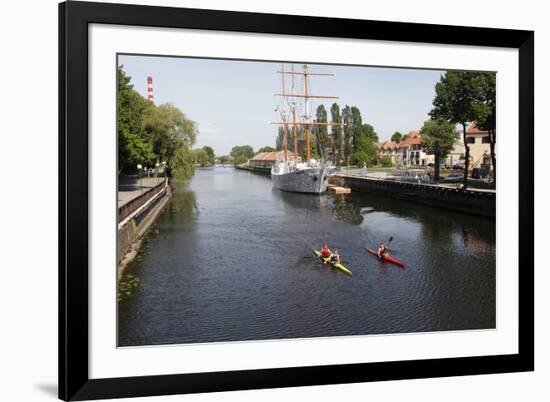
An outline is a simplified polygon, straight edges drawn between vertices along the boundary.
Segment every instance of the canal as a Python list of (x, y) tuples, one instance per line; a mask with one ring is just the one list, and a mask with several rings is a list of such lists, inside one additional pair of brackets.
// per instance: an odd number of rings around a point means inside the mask
[[(495, 328), (495, 295), (496, 281), (494, 220), (356, 192), (346, 196), (292, 194), (272, 189), (270, 178), (231, 168), (216, 167), (197, 171), (190, 183), (177, 185), (170, 203), (145, 241), (138, 256), (127, 269), (119, 285), (118, 320), (118, 345), (125, 346), (311, 337)], [(342, 254), (344, 265), (354, 272), (352, 277), (320, 263), (310, 250), (320, 247), (325, 240)], [(366, 252), (366, 247), (373, 248), (391, 237), (391, 255), (407, 264), (404, 269), (381, 261)]]

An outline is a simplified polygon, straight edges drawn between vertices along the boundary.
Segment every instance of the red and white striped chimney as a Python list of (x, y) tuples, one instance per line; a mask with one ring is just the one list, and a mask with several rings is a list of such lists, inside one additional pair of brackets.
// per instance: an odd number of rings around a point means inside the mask
[(147, 87), (148, 93), (148, 100), (152, 102), (154, 101), (153, 92), (153, 88), (152, 77), (150, 76), (147, 77), (147, 81), (148, 89)]

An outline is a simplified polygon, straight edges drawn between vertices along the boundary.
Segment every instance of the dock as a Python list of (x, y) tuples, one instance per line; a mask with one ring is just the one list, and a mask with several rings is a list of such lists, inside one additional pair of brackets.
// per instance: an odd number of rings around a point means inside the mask
[(367, 193), (378, 194), (430, 206), (434, 206), (465, 213), (489, 217), (495, 217), (496, 193), (495, 189), (479, 189), (469, 188), (465, 190), (443, 184), (402, 182), (386, 180), (382, 178), (369, 177), (343, 173), (338, 173), (330, 177), (331, 186)]
[(345, 187), (340, 186), (332, 184), (329, 184), (327, 189), (335, 194), (350, 194), (351, 192), (351, 188)]

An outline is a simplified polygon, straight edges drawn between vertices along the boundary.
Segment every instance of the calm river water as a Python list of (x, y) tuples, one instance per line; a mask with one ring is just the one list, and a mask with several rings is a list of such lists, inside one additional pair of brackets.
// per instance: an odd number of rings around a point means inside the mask
[[(168, 206), (144, 244), (138, 257), (127, 270), (121, 282), (119, 294), (119, 346), (248, 340), (495, 328), (495, 224), (492, 220), (367, 194), (356, 193), (344, 196), (291, 194), (272, 189), (269, 178), (230, 168), (199, 169), (190, 183), (178, 185)], [(310, 249), (320, 247), (324, 240), (342, 253), (344, 263), (353, 273), (352, 277), (321, 264)], [(366, 252), (365, 247), (373, 248), (391, 236), (395, 239), (391, 243), (392, 255), (406, 264), (405, 269), (378, 260)]]

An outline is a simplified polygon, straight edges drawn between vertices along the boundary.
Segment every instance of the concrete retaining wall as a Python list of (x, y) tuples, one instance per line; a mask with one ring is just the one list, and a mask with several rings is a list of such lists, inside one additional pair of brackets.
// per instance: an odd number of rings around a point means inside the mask
[(244, 165), (235, 165), (235, 169), (245, 170), (249, 171), (253, 173), (262, 175), (266, 175), (270, 176), (271, 174), (271, 167), (250, 166)]
[(149, 204), (130, 217), (127, 221), (118, 228), (117, 251), (117, 262), (119, 265), (119, 276), (126, 264), (130, 262), (139, 248), (141, 239), (147, 232), (155, 222), (158, 216), (166, 205), (171, 195), (170, 187), (166, 185), (165, 191), (156, 198)]
[(496, 192), (490, 191), (464, 190), (433, 185), (387, 181), (362, 177), (344, 176), (338, 175), (333, 177), (335, 184), (344, 185), (351, 188), (353, 191), (366, 192), (390, 196), (390, 197), (424, 204), (467, 213), (472, 214), (491, 217), (495, 217), (496, 197)]

